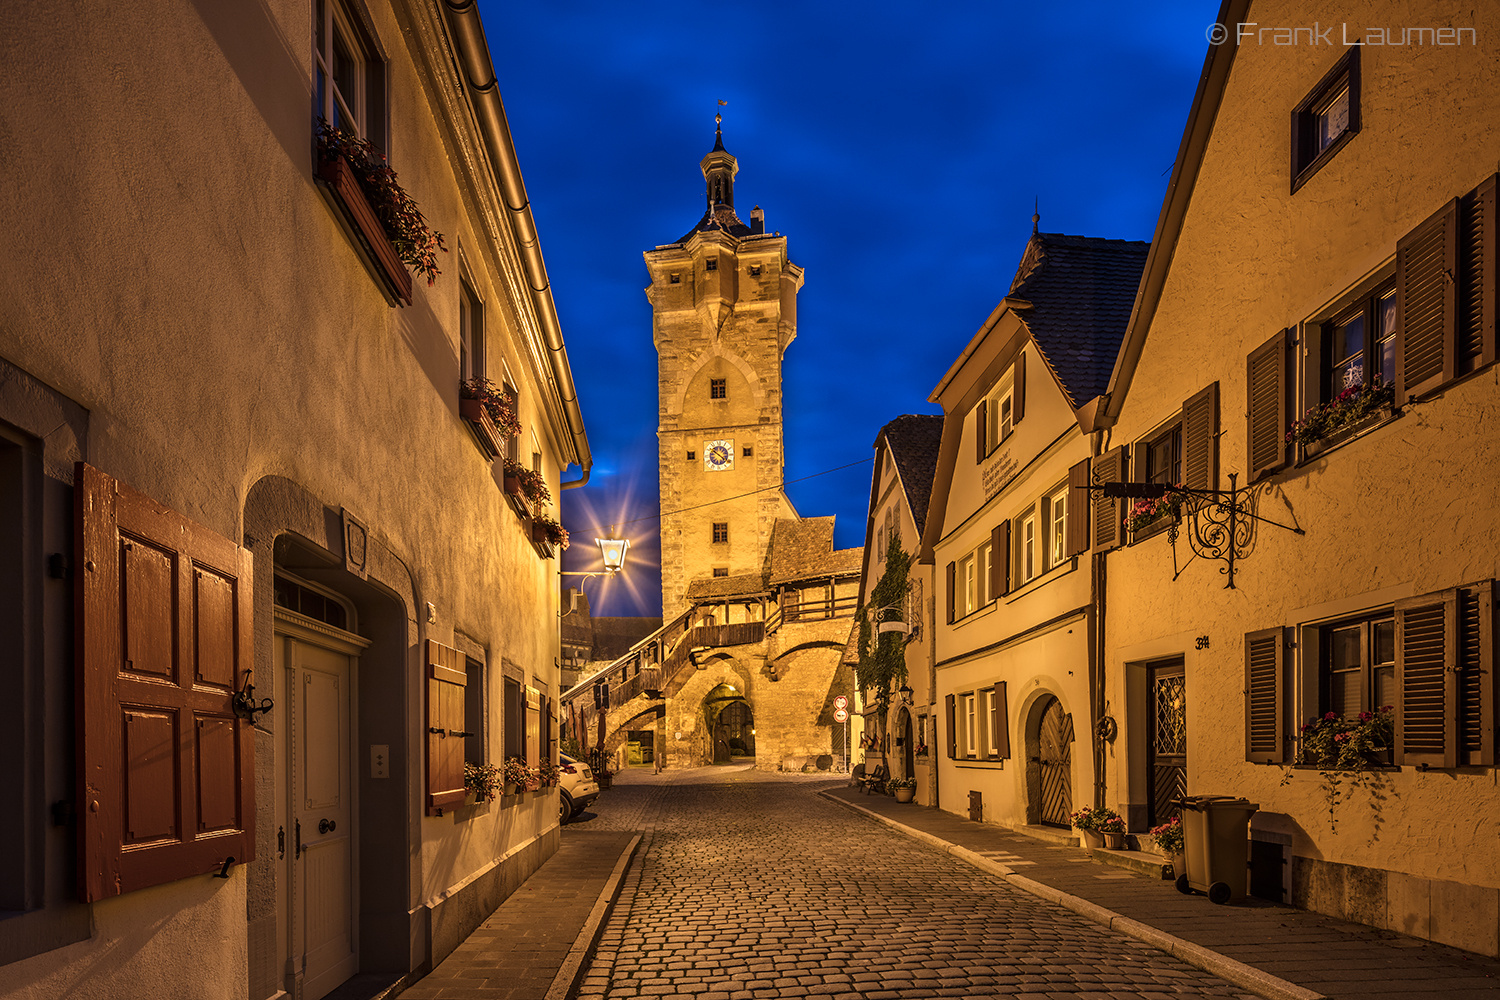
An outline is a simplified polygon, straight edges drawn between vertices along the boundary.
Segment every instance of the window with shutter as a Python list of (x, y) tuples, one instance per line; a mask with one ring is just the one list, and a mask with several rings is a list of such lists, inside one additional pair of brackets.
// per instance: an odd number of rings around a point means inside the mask
[(1010, 567), (1011, 563), (1010, 522), (1006, 520), (996, 525), (992, 530), (990, 546), (989, 575), (989, 592), (992, 597), (1004, 596), (1011, 591)]
[(1459, 589), (1457, 610), (1459, 627), (1457, 690), (1458, 712), (1458, 753), (1460, 764), (1489, 766), (1497, 763), (1495, 731), (1496, 726), (1495, 643), (1495, 609), (1493, 580)]
[(988, 453), (988, 436), (987, 431), (988, 419), (987, 415), (988, 405), (988, 400), (980, 400), (975, 412), (974, 429), (976, 444), (976, 462), (982, 461)]
[(956, 695), (950, 694), (945, 697), (946, 733), (947, 753), (948, 759), (956, 759), (957, 755), (956, 706)]
[(1066, 555), (1071, 557), (1089, 551), (1089, 493), (1086, 488), (1090, 483), (1090, 461), (1086, 458), (1069, 469), (1066, 520)]
[(952, 624), (956, 618), (956, 604), (957, 569), (955, 562), (948, 562), (946, 570), (946, 593), (947, 597), (946, 620), (948, 624)]
[(1284, 329), (1251, 353), (1247, 361), (1247, 437), (1250, 481), (1285, 467), (1290, 449), (1287, 440), (1288, 424), (1292, 330)]
[(1453, 721), (1456, 703), (1457, 625), (1457, 591), (1451, 590), (1395, 603), (1395, 680), (1399, 703), (1395, 726), (1396, 764), (1454, 767), (1457, 763), (1457, 728)]
[(86, 903), (218, 869), (228, 859), (243, 864), (254, 858), (254, 744), (251, 723), (234, 716), (232, 699), (252, 667), (252, 556), (247, 550), (174, 512), (85, 463), (75, 465), (76, 575), (77, 748), (80, 896)]
[(1246, 760), (1255, 763), (1283, 763), (1286, 759), (1286, 651), (1289, 645), (1288, 630), (1279, 627), (1247, 633), (1245, 637), (1245, 654)]
[(1008, 721), (1008, 707), (1005, 681), (996, 683), (991, 692), (990, 701), (990, 723), (989, 746), (990, 756), (1000, 758), (1011, 757)]
[(1183, 403), (1181, 422), (1182, 434), (1182, 486), (1193, 489), (1216, 489), (1218, 485), (1218, 446), (1219, 414), (1218, 383), (1214, 382)]
[(1399, 406), (1436, 388), (1454, 377), (1456, 356), (1457, 266), (1457, 199), (1453, 200), (1397, 243), (1395, 403)]
[(1026, 355), (1024, 351), (1018, 355), (1013, 369), (1012, 384), (1012, 392), (1011, 421), (1012, 425), (1017, 425), (1023, 420), (1025, 406), (1026, 372)]
[[(1123, 500), (1106, 498), (1100, 490), (1093, 493), (1092, 518), (1095, 551), (1102, 552), (1118, 547), (1121, 543), (1123, 532)], [(1119, 446), (1096, 458), (1093, 464), (1093, 480), (1095, 485), (1124, 481), (1125, 475), (1125, 446)]]
[(503, 694), (504, 722), (504, 755), (507, 760), (523, 760), (525, 755), (524, 734), (524, 698), (521, 684), (513, 678), (506, 677), (504, 681)]
[(465, 742), (469, 735), (465, 722), (465, 696), (468, 677), (466, 657), (457, 649), (429, 639), (426, 644), (427, 708), (427, 814), (442, 815), (443, 810), (461, 804), (465, 798), (464, 780)]
[(1496, 230), (1496, 189), (1500, 174), (1489, 178), (1461, 199), (1459, 214), (1457, 372), (1463, 374), (1475, 371), (1496, 359), (1496, 318), (1495, 314), (1497, 241)]

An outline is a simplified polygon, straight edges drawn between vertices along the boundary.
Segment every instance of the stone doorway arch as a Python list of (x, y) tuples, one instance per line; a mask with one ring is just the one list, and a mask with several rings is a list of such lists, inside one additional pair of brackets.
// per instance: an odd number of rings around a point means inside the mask
[(710, 739), (710, 758), (713, 764), (729, 764), (740, 758), (755, 758), (755, 728), (753, 711), (744, 695), (730, 684), (719, 684), (704, 697), (703, 708)]
[(1027, 823), (1069, 828), (1071, 824), (1072, 800), (1072, 767), (1071, 754), (1073, 738), (1071, 716), (1065, 712), (1058, 698), (1050, 694), (1037, 698), (1032, 704), (1025, 729), (1026, 749)]

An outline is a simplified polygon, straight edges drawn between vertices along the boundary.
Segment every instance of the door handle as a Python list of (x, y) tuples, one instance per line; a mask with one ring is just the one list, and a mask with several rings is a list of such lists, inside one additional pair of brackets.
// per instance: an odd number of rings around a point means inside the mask
[(295, 837), (294, 860), (299, 859), (302, 852), (302, 845), (300, 819), (295, 822)]
[(325, 818), (320, 820), (318, 827), (319, 833), (325, 835), (336, 830), (336, 822)]

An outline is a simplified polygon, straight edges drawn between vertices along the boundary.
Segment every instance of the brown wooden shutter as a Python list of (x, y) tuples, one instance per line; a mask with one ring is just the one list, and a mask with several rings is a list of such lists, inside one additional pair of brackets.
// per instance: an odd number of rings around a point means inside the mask
[(1475, 766), (1493, 766), (1497, 761), (1496, 751), (1495, 618), (1494, 583), (1487, 580), (1480, 584), (1459, 588), (1457, 609), (1459, 626), (1457, 694), (1459, 721), (1458, 747), (1460, 763)]
[(1497, 241), (1496, 232), (1496, 185), (1499, 174), (1487, 179), (1461, 200), (1458, 251), (1459, 276), (1458, 293), (1457, 367), (1459, 373), (1472, 372), (1496, 359), (1496, 318), (1495, 314)]
[(1012, 426), (1018, 426), (1024, 416), (1025, 404), (1026, 376), (1026, 355), (1024, 351), (1018, 354), (1017, 359), (1014, 365), (1012, 403)]
[(974, 428), (976, 444), (976, 462), (982, 462), (987, 454), (987, 400), (981, 400), (975, 411), (975, 421)]
[(1010, 551), (1011, 523), (1006, 519), (992, 528), (991, 541), (991, 558), (989, 590), (991, 596), (996, 598), (1009, 594), (1011, 587), (1010, 567), (1011, 561)]
[(1086, 488), (1090, 483), (1090, 461), (1086, 458), (1069, 469), (1066, 517), (1066, 554), (1071, 557), (1086, 552), (1089, 548), (1090, 494)]
[[(1106, 498), (1101, 491), (1094, 491), (1093, 496), (1092, 511), (1093, 537), (1096, 551), (1107, 551), (1119, 546), (1122, 540), (1124, 504), (1123, 500)], [(1093, 479), (1095, 485), (1124, 481), (1125, 476), (1126, 448), (1120, 445), (1098, 457), (1093, 464)]]
[(1396, 764), (1454, 768), (1457, 764), (1457, 594), (1455, 590), (1399, 601), (1395, 604), (1397, 713), (1395, 722)]
[[(1287, 441), (1291, 359), (1292, 329), (1284, 329), (1251, 353), (1247, 361), (1247, 444), (1249, 469), (1248, 478), (1252, 482), (1266, 474), (1285, 467), (1290, 449)], [(1311, 339), (1319, 336), (1316, 330), (1308, 330), (1305, 335)]]
[(957, 755), (955, 698), (954, 694), (947, 694), (945, 698), (947, 755), (949, 759), (956, 759)]
[(465, 796), (464, 781), (464, 698), (467, 679), (465, 658), (459, 650), (430, 639), (426, 643), (427, 678), (427, 813), (432, 816), (462, 803)]
[(1280, 627), (1245, 633), (1245, 662), (1246, 760), (1255, 763), (1283, 763), (1286, 759), (1287, 710), (1286, 653), (1290, 643), (1289, 630)]
[(1396, 405), (1436, 389), (1455, 375), (1456, 348), (1457, 262), (1457, 198), (1397, 242), (1397, 265)]
[(80, 898), (90, 902), (183, 878), (218, 871), (227, 858), (243, 865), (254, 858), (254, 741), (252, 724), (235, 716), (231, 702), (253, 665), (252, 554), (83, 462), (75, 468), (75, 654)]
[(1009, 758), (1011, 755), (1008, 722), (1008, 711), (1006, 685), (1004, 681), (996, 683), (992, 691), (990, 745), (992, 749), (991, 755), (1001, 758)]
[(947, 594), (947, 623), (951, 624), (955, 621), (956, 595), (956, 566), (955, 562), (948, 562), (946, 570)]
[(1193, 489), (1216, 489), (1218, 485), (1218, 448), (1219, 414), (1218, 383), (1214, 382), (1186, 401), (1182, 409), (1182, 486)]

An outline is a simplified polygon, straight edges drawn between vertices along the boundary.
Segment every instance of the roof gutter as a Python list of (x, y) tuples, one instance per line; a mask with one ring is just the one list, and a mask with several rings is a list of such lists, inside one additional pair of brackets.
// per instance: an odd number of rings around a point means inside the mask
[(443, 10), (491, 167), (505, 204), (507, 221), (516, 241), (546, 347), (550, 373), (565, 412), (578, 463), (583, 471), (580, 479), (559, 484), (564, 489), (583, 486), (591, 476), (592, 458), (585, 428), (536, 229), (503, 106), (476, 0), (443, 0)]
[(1236, 27), (1246, 19), (1251, 0), (1222, 0), (1216, 24), (1224, 26), (1230, 34), (1224, 43), (1210, 44), (1151, 245), (1126, 334), (1102, 402), (1092, 406), (1085, 431), (1113, 426), (1124, 403), (1163, 290), (1209, 139), (1211, 135), (1237, 48)]

